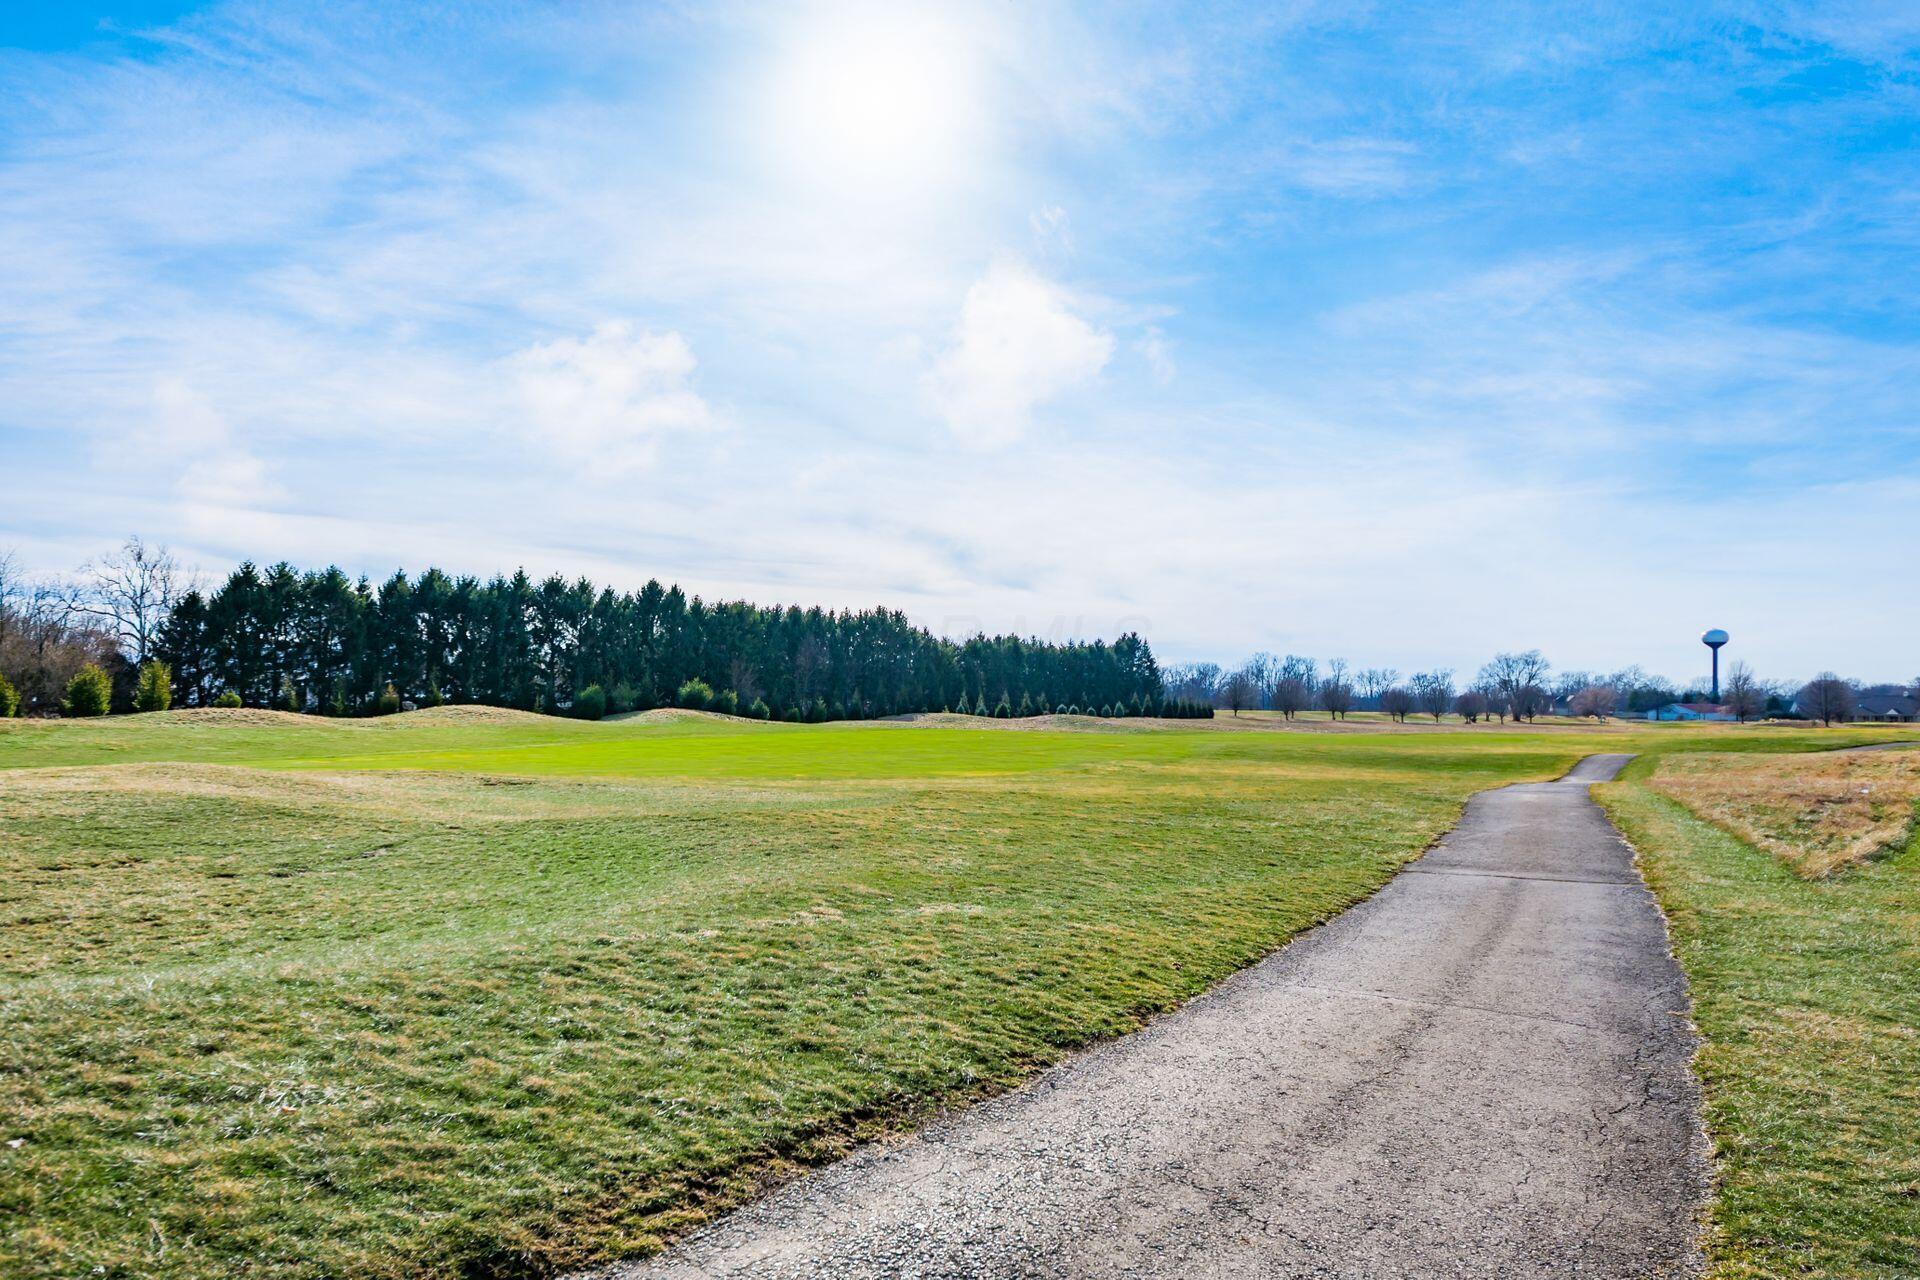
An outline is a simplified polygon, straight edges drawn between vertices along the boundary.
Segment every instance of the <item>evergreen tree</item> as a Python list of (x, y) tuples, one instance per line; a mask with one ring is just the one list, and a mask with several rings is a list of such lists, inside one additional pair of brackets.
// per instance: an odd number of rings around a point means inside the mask
[(0, 676), (0, 719), (14, 718), (18, 715), (20, 700), (18, 692), (2, 673)]
[(589, 720), (600, 720), (605, 716), (607, 709), (607, 696), (601, 685), (591, 684), (579, 690), (574, 699), (573, 706), (574, 715), (579, 718)]
[(396, 687), (392, 682), (388, 682), (376, 699), (374, 709), (376, 715), (388, 715), (398, 713), (401, 707), (401, 699)]
[[(156, 660), (151, 660), (141, 666), (134, 695), (134, 709), (138, 712), (150, 712), (165, 711), (170, 707), (172, 698), (171, 673), (166, 664)], [(8, 714), (4, 709), (4, 695), (0, 693), (0, 716)]]
[(244, 706), (244, 701), (241, 695), (235, 690), (230, 688), (222, 691), (213, 701), (212, 705), (217, 708), (228, 709), (236, 709)]
[(110, 708), (112, 687), (110, 678), (97, 664), (87, 663), (66, 683), (62, 704), (63, 713), (76, 717), (96, 717), (106, 715)]

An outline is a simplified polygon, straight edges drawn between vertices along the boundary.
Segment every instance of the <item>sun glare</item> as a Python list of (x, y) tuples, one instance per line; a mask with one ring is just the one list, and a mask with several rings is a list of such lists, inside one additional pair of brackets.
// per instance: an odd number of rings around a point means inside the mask
[(940, 16), (866, 9), (831, 17), (819, 13), (792, 34), (768, 94), (766, 136), (776, 140), (782, 162), (808, 178), (836, 185), (850, 185), (872, 193), (946, 185), (966, 168), (979, 144), (983, 127), (974, 42), (958, 23)]

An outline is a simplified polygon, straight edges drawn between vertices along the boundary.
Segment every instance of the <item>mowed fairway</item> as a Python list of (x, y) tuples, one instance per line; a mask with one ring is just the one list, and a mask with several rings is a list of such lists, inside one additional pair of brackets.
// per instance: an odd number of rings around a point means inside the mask
[(842, 1151), (850, 1141), (1013, 1083), (1088, 1039), (1125, 1032), (1367, 894), (1450, 825), (1473, 790), (1559, 774), (1588, 751), (1634, 749), (1622, 734), (1492, 732), (1350, 735), (1165, 728), (1128, 732), (1021, 732), (894, 726), (766, 726), (708, 720), (587, 724), (498, 713), (434, 712), (352, 724), (247, 712), (0, 727), (0, 1224), (0, 1275), (526, 1276), (642, 1249), (792, 1167)]

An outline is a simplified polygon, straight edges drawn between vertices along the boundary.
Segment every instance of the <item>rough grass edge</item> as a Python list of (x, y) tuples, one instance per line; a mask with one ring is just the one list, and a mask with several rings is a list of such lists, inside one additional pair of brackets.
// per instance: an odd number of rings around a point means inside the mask
[[(1674, 1012), (1681, 1016), (1693, 1043), (1687, 1066), (1700, 1100), (1695, 1119), (1695, 1149), (1703, 1158), (1705, 1184), (1695, 1215), (1694, 1256), (1686, 1275), (1704, 1275), (1717, 1246), (1727, 1239), (1715, 1213), (1719, 1198), (1721, 1149), (1706, 1121), (1706, 1082), (1698, 1066), (1708, 1042), (1695, 1017), (1691, 978), (1674, 944), (1677, 915), (1690, 920), (1691, 912), (1671, 912), (1657, 885), (1660, 878), (1618, 817), (1617, 799), (1632, 790), (1676, 812), (1668, 815), (1699, 819), (1681, 805), (1655, 792), (1642, 781), (1658, 767), (1659, 757), (1635, 757), (1612, 780), (1594, 784), (1589, 791), (1631, 857), (1631, 863), (1653, 903), (1661, 922), (1666, 953), (1685, 981), (1687, 998), (1685, 1010)], [(1647, 766), (1628, 776), (1645, 759)]]
[[(679, 1204), (637, 1217), (631, 1247), (615, 1247), (604, 1260), (581, 1268), (555, 1264), (545, 1254), (497, 1255), (469, 1263), (468, 1274), (480, 1280), (542, 1280), (559, 1275), (571, 1280), (620, 1280), (632, 1265), (662, 1253), (731, 1212), (851, 1155), (860, 1147), (905, 1142), (922, 1129), (985, 1102), (1024, 1090), (1045, 1075), (1109, 1044), (1148, 1029), (1153, 1023), (1209, 996), (1307, 935), (1373, 898), (1456, 829), (1476, 791), (1455, 804), (1446, 824), (1423, 845), (1387, 867), (1376, 882), (1302, 923), (1299, 928), (1214, 977), (1166, 1001), (1142, 1005), (1127, 1011), (1130, 1024), (1124, 1031), (1059, 1042), (1052, 1052), (1010, 1065), (1007, 1075), (930, 1095), (903, 1095), (894, 1104), (829, 1118), (814, 1129), (785, 1143), (744, 1155), (737, 1164), (713, 1177), (709, 1186)], [(1484, 791), (1554, 778), (1519, 778)]]

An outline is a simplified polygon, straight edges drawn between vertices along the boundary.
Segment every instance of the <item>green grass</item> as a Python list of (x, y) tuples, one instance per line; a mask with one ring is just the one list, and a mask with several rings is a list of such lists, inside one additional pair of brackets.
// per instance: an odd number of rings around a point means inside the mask
[(1587, 751), (1791, 743), (1761, 731), (1298, 733), (1210, 728), (1090, 733), (699, 722), (602, 724), (424, 714), (372, 722), (152, 716), (0, 728), (0, 1118), (0, 1266), (0, 1276), (526, 1276), (642, 1250), (796, 1165), (838, 1154), (852, 1141), (1015, 1083), (1078, 1044), (1131, 1029), (1367, 894), (1450, 824), (1475, 789), (1558, 774)]
[(1639, 851), (1642, 865), (1671, 922), (1675, 951), (1689, 979), (1703, 1046), (1696, 1064), (1706, 1089), (1708, 1127), (1715, 1145), (1717, 1190), (1710, 1241), (1711, 1274), (1718, 1277), (1911, 1277), (1920, 1272), (1920, 843), (1822, 879), (1802, 878), (1785, 859), (1763, 852), (1638, 782), (1655, 766), (1637, 762), (1625, 781), (1598, 789), (1610, 813)]

